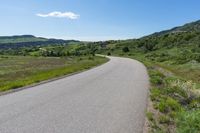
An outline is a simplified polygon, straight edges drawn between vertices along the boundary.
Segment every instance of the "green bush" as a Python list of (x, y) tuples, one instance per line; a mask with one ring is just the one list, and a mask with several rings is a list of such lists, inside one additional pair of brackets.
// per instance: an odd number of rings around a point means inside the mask
[(163, 94), (164, 93), (169, 96), (173, 97), (177, 97), (177, 99), (182, 100), (178, 98), (185, 98), (186, 96), (186, 92), (182, 89), (178, 87), (165, 87), (167, 88), (163, 90)]
[(199, 108), (200, 110), (200, 97), (198, 97), (194, 99), (190, 102), (189, 107), (189, 108), (193, 109), (191, 108)]
[(89, 60), (94, 60), (94, 57), (89, 56), (88, 59)]
[(128, 47), (123, 47), (122, 51), (125, 53), (129, 52), (130, 51)]
[(164, 124), (169, 124), (170, 122), (170, 118), (168, 116), (162, 115), (159, 117), (159, 123)]
[(157, 70), (153, 70), (149, 71), (150, 78), (151, 77), (157, 76), (161, 78), (165, 78), (165, 75)]
[(151, 112), (147, 112), (146, 115), (149, 121), (153, 121), (154, 120), (153, 115), (153, 113)]
[(151, 93), (150, 97), (152, 101), (154, 101), (158, 99), (159, 99), (159, 98), (161, 94), (161, 93), (160, 89), (156, 88), (152, 88), (154, 89), (151, 89)]
[(175, 100), (169, 97), (168, 97), (166, 101), (167, 107), (168, 105), (168, 110), (171, 111), (179, 111), (180, 109), (181, 108), (179, 103)]
[(109, 56), (112, 54), (109, 52), (106, 54)]
[(167, 113), (171, 111), (179, 111), (181, 108), (179, 103), (175, 100), (169, 97), (165, 100), (166, 99), (161, 99), (157, 106), (157, 108), (158, 108), (160, 112), (165, 113)]
[(163, 84), (163, 80), (165, 77), (161, 72), (154, 70), (150, 70), (152, 71), (149, 71), (150, 78), (150, 82), (154, 85), (159, 85)]
[(177, 122), (177, 133), (199, 133), (200, 131), (200, 110), (198, 109), (199, 110), (189, 111), (184, 111), (180, 113), (179, 112), (178, 118), (176, 122)]
[(155, 103), (155, 108), (159, 110), (159, 111), (163, 113), (167, 112), (167, 108), (166, 103), (164, 99), (163, 99), (161, 100), (160, 101), (160, 102), (156, 104)]
[(161, 85), (163, 82), (162, 78), (158, 76), (153, 76), (150, 80), (151, 83), (155, 85)]

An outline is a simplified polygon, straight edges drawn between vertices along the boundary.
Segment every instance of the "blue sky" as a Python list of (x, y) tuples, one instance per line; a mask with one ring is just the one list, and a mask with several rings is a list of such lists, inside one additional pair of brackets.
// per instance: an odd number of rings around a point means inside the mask
[(137, 38), (154, 32), (159, 31), (200, 19), (200, 0), (6, 0), (2, 0), (0, 6), (0, 36), (14, 35), (31, 34), (37, 36), (52, 38), (73, 39), (92, 41), (101, 40), (118, 39)]

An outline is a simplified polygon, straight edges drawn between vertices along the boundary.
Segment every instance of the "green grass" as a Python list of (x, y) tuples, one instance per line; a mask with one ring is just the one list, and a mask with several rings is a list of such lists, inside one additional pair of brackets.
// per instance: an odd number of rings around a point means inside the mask
[(177, 132), (180, 133), (199, 133), (200, 131), (200, 118), (199, 120), (200, 114), (200, 110), (194, 110), (190, 111), (184, 111), (179, 114), (177, 120)]
[[(155, 64), (151, 64), (150, 61), (148, 67), (150, 78), (152, 88), (150, 90), (150, 98), (153, 104), (153, 108), (159, 112), (160, 113), (150, 112), (147, 114), (147, 118), (149, 118), (151, 128), (150, 132), (156, 133), (159, 132), (167, 133), (169, 132), (176, 133), (174, 132), (181, 133), (199, 133), (200, 129), (200, 95), (195, 94), (195, 90), (199, 89), (197, 88), (196, 84), (191, 81), (184, 80), (184, 78), (180, 79), (177, 76), (173, 75), (170, 76), (165, 73), (161, 72)], [(174, 127), (174, 130), (170, 130), (173, 129)]]
[(147, 112), (146, 115), (149, 121), (153, 121), (154, 120), (154, 116), (152, 115), (155, 115), (151, 112)]
[(61, 58), (49, 57), (51, 58), (43, 57), (34, 57), (14, 56), (1, 56), (0, 59), (0, 91), (4, 91), (12, 89), (14, 89), (36, 83), (53, 78), (61, 76), (80, 71), (88, 69), (97, 65), (99, 65), (107, 61), (108, 59), (100, 57), (90, 57), (86, 56), (80, 57)]

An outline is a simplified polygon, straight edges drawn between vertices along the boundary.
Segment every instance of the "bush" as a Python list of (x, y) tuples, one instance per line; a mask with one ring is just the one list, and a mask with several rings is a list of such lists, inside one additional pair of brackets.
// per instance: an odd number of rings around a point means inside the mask
[(168, 109), (166, 102), (163, 100), (161, 100), (159, 104), (158, 104), (156, 108), (158, 108), (159, 111), (163, 113), (167, 113)]
[(192, 108), (190, 109), (195, 108), (200, 108), (200, 97), (194, 99), (190, 102), (189, 107), (190, 108)]
[(159, 117), (159, 123), (164, 124), (169, 124), (170, 122), (170, 118), (168, 116), (162, 115)]
[(150, 73), (149, 71), (150, 77), (159, 76), (161, 78), (165, 78), (165, 75), (164, 74), (160, 72), (155, 70), (151, 70)]
[(179, 111), (180, 109), (181, 108), (179, 103), (175, 100), (169, 97), (168, 97), (166, 101), (167, 107), (168, 105), (168, 110), (171, 111)]
[(151, 78), (150, 80), (152, 84), (157, 85), (161, 85), (163, 82), (163, 78), (165, 78), (165, 77), (162, 73), (158, 71), (153, 70), (149, 72), (149, 74)]
[(162, 98), (159, 104), (157, 105), (157, 109), (158, 108), (160, 112), (165, 113), (167, 113), (171, 111), (179, 111), (181, 108), (180, 104), (175, 100), (169, 97), (165, 100), (163, 99)]
[(130, 51), (128, 47), (125, 47), (121, 50), (126, 53)]
[(151, 93), (150, 97), (152, 101), (154, 101), (158, 99), (159, 99), (159, 98), (161, 94), (161, 93), (160, 89), (156, 88), (152, 88), (154, 89), (151, 89)]
[(146, 115), (149, 121), (153, 121), (153, 113), (151, 112), (147, 112)]
[(106, 54), (109, 56), (112, 54), (109, 52)]
[(87, 58), (90, 60), (94, 60), (94, 58), (90, 56)]
[(179, 112), (178, 119), (176, 120), (177, 124), (177, 132), (180, 133), (199, 133), (200, 129), (200, 110), (196, 110), (192, 111), (184, 111), (180, 113)]
[(150, 80), (151, 83), (155, 85), (161, 85), (163, 82), (162, 78), (158, 76), (153, 76)]

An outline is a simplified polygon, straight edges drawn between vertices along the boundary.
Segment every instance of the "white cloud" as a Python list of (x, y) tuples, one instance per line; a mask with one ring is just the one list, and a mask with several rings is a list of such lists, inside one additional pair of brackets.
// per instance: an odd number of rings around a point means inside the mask
[(55, 11), (47, 14), (40, 14), (42, 13), (36, 14), (36, 15), (40, 17), (52, 17), (63, 18), (74, 19), (72, 20), (77, 19), (81, 16), (72, 12), (62, 12), (64, 13), (56, 11)]

